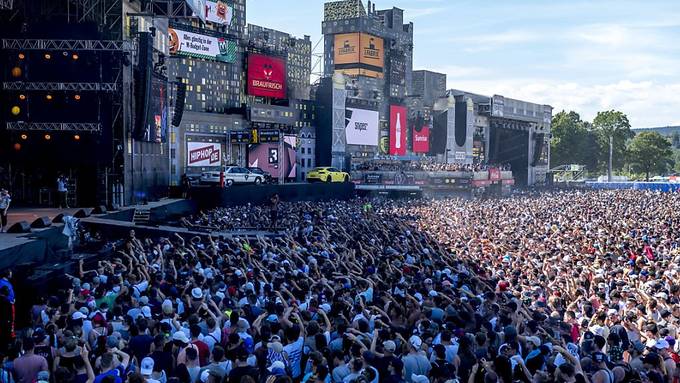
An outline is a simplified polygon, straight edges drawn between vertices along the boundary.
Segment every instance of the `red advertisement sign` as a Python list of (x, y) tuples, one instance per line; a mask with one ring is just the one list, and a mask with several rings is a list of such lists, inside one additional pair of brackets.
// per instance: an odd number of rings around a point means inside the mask
[(489, 168), (489, 180), (492, 181), (496, 181), (501, 179), (501, 173), (499, 168)]
[(424, 125), (419, 128), (421, 129), (415, 128), (413, 130), (413, 138), (412, 136), (413, 144), (413, 153), (428, 153), (430, 149), (429, 140), (430, 129), (428, 125)]
[(249, 95), (282, 99), (286, 98), (286, 63), (284, 59), (252, 53), (248, 55), (248, 67), (247, 76), (248, 78), (247, 91)]
[(390, 105), (390, 143), (389, 154), (391, 155), (402, 156), (406, 154), (406, 136), (408, 131), (407, 126), (406, 109), (404, 106), (394, 105)]

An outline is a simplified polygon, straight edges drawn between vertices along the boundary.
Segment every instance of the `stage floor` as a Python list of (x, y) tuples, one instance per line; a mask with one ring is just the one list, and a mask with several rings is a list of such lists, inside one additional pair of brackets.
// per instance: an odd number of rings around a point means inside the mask
[[(24, 208), (22, 207), (14, 208), (10, 206), (8, 213), (8, 226), (21, 221), (27, 221), (30, 225), (35, 219), (46, 216), (51, 220), (61, 213), (72, 215), (81, 208), (57, 209), (59, 208)], [(0, 237), (0, 241), (2, 241), (2, 237)]]

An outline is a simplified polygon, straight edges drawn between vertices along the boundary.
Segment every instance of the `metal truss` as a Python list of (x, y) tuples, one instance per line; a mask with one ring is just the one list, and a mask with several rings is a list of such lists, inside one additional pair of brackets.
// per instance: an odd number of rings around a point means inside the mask
[(193, 17), (193, 11), (186, 4), (186, 0), (153, 0), (149, 2), (150, 9), (149, 10), (156, 15), (172, 18), (188, 18)]
[(0, 0), (0, 10), (11, 10), (13, 7), (13, 0)]
[(54, 122), (39, 123), (18, 121), (19, 122), (6, 122), (6, 130), (21, 131), (69, 131), (88, 132), (101, 133), (102, 127), (101, 123), (82, 123), (68, 122), (64, 123)]
[(72, 83), (50, 82), (5, 82), (3, 85), (3, 90), (24, 91), (94, 91), (115, 92), (118, 88), (117, 83)]
[(134, 51), (134, 43), (124, 40), (61, 40), (39, 39), (2, 39), (2, 49), (25, 50), (57, 50), (80, 51), (86, 50), (95, 51)]

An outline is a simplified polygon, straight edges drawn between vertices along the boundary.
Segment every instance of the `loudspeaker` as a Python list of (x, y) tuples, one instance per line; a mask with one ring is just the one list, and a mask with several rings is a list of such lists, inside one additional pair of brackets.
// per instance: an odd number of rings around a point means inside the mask
[(52, 219), (52, 223), (63, 223), (63, 221), (64, 213), (61, 213)]
[(544, 138), (545, 134), (541, 133), (535, 135), (534, 140), (535, 140), (534, 147), (534, 151), (531, 166), (536, 166), (536, 165), (540, 159), (543, 149), (544, 142)]
[(105, 214), (107, 213), (107, 209), (106, 206), (102, 205), (99, 205), (93, 209), (92, 214)]
[(108, 210), (111, 211), (115, 211), (120, 210), (120, 206), (118, 204), (114, 203), (108, 205)]
[(89, 210), (83, 209), (79, 209), (74, 215), (75, 218), (84, 218), (89, 217), (91, 212)]
[(20, 221), (11, 226), (7, 231), (7, 233), (30, 233), (31, 231), (31, 227), (27, 221)]
[(133, 131), (133, 138), (137, 140), (144, 140), (147, 125), (149, 121), (148, 117), (150, 109), (149, 107), (152, 87), (151, 83), (152, 79), (153, 61), (153, 42), (151, 33), (147, 32), (139, 33), (138, 59), (138, 63), (135, 75), (135, 117)]
[(172, 125), (177, 127), (180, 125), (182, 118), (185, 105), (186, 91), (186, 84), (183, 83), (181, 77), (176, 78), (178, 81), (175, 101), (174, 112), (172, 120)]
[(455, 142), (458, 147), (464, 147), (466, 142), (467, 134), (467, 119), (468, 115), (467, 106), (467, 102), (465, 102), (463, 98), (460, 99), (464, 101), (457, 101), (455, 111), (455, 125), (454, 134)]
[(30, 226), (32, 228), (45, 228), (50, 227), (52, 223), (48, 217), (44, 215), (44, 217), (37, 218)]

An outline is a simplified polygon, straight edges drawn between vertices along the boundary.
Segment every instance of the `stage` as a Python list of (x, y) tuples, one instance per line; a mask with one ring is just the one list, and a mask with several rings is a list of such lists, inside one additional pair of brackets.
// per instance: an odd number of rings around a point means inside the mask
[[(30, 224), (38, 218), (46, 216), (51, 220), (58, 215), (62, 213), (66, 215), (73, 215), (80, 208), (57, 209), (59, 208), (45, 208), (41, 207), (37, 208), (19, 207), (15, 208), (11, 206), (8, 212), (8, 227), (20, 221), (25, 221)], [(0, 248), (4, 238), (0, 237)]]

